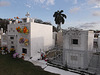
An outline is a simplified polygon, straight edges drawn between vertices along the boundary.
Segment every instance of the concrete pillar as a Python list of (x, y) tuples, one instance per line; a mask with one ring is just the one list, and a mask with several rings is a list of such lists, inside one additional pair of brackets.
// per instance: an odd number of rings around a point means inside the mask
[(98, 40), (98, 48), (100, 51), (100, 35), (99, 33)]
[(9, 24), (13, 23), (11, 22), (13, 21), (9, 21)]
[(62, 32), (58, 32), (57, 35), (57, 44), (58, 46), (62, 46), (63, 42), (63, 39)]
[(18, 23), (18, 19), (17, 20), (16, 18), (15, 23)]

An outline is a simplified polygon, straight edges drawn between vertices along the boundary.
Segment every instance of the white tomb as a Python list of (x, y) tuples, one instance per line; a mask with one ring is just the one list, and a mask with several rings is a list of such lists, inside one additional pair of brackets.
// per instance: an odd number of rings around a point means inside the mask
[(91, 56), (93, 49), (93, 44), (94, 36), (94, 32), (92, 31), (86, 31), (74, 28), (70, 28), (70, 29), (64, 31), (63, 34), (63, 64), (69, 66), (67, 67), (76, 68), (87, 68), (90, 61)]
[(1, 46), (7, 46), (7, 36), (8, 38), (7, 34), (3, 33), (1, 36)]
[[(12, 22), (11, 21), (9, 25), (8, 26), (8, 48), (10, 51), (10, 48), (14, 48), (18, 54), (19, 52), (20, 56), (22, 53), (25, 53), (25, 56), (32, 57), (33, 59), (37, 57), (38, 59), (40, 56), (40, 50), (45, 51), (49, 49), (54, 47), (55, 43), (54, 42), (53, 33), (53, 29), (52, 27), (54, 26), (50, 25), (49, 25), (37, 23), (34, 22), (34, 19), (27, 17), (30, 15), (26, 15), (30, 13), (28, 13), (25, 15), (27, 16), (26, 18), (22, 18), (22, 23), (18, 23), (18, 19), (16, 19), (14, 23)], [(23, 28), (25, 28), (25, 26), (28, 30), (28, 34), (26, 34), (22, 32), (19, 32), (15, 29), (18, 28), (20, 29), (21, 28), (23, 32)], [(24, 42), (23, 41), (23, 39), (26, 40), (24, 39), (28, 40), (28, 45)], [(22, 42), (20, 42), (21, 40)]]

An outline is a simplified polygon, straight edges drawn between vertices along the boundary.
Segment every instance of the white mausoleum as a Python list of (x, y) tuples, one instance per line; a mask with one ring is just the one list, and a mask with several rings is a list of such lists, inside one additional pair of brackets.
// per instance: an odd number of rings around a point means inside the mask
[(7, 40), (8, 42), (7, 38), (7, 34), (3, 33), (1, 36), (1, 46), (7, 46)]
[(74, 28), (70, 28), (70, 29), (64, 31), (63, 34), (63, 64), (69, 66), (67, 67), (76, 68), (87, 68), (91, 58), (91, 55), (93, 51), (93, 47), (94, 33), (93, 31), (86, 31)]
[(28, 56), (33, 58), (40, 57), (40, 53), (38, 52), (43, 51), (45, 51), (49, 49), (54, 47), (55, 43), (54, 42), (53, 33), (53, 29), (52, 27), (54, 26), (50, 25), (49, 25), (37, 23), (34, 22), (34, 19), (28, 17), (26, 18), (22, 18), (22, 23), (18, 23), (18, 19), (15, 20), (15, 22), (10, 21), (10, 24), (8, 26), (8, 49), (13, 48), (17, 51), (16, 52), (20, 54), (25, 53), (25, 56)]

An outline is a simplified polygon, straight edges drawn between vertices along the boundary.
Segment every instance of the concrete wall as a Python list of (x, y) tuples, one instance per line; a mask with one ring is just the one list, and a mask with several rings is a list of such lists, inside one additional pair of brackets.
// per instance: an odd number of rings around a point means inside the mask
[(57, 45), (57, 32), (53, 32), (53, 45)]
[(65, 53), (67, 54), (63, 55), (66, 57), (62, 60), (64, 60), (64, 64), (67, 64), (69, 66), (67, 67), (76, 68), (88, 68), (88, 64), (89, 65), (92, 54), (92, 52), (89, 52), (88, 50), (88, 52), (76, 50), (66, 50)]
[(0, 46), (7, 46), (7, 36), (8, 35), (5, 34), (1, 35)]
[(62, 46), (63, 44), (63, 37), (62, 32), (58, 32), (57, 35), (57, 44), (58, 46)]
[(93, 51), (94, 38), (94, 32), (92, 31), (88, 31), (88, 51)]
[(17, 33), (16, 28), (18, 24), (14, 25), (16, 24), (9, 24), (8, 27), (8, 33), (7, 31), (8, 35), (16, 35)]
[(66, 59), (65, 59), (68, 66), (69, 67), (79, 67), (83, 68), (84, 66), (83, 62), (84, 64), (84, 57), (83, 59), (84, 53), (83, 51), (74, 51), (66, 50), (65, 53), (66, 51), (66, 56), (65, 54)]
[[(11, 46), (14, 46), (17, 53), (22, 54), (22, 48), (26, 48), (27, 49), (27, 53), (26, 56), (30, 56), (30, 44), (28, 46), (25, 46), (24, 44), (19, 43), (19, 40), (20, 38), (25, 38), (30, 40), (29, 36), (30, 37), (30, 32), (29, 32), (29, 34), (26, 35), (26, 34), (23, 33), (19, 33), (17, 32), (16, 28), (20, 27), (20, 28), (24, 28), (25, 25), (27, 28), (30, 29), (29, 27), (30, 27), (30, 24), (29, 23), (16, 23), (16, 24), (10, 24), (8, 25), (8, 48), (10, 50)], [(10, 39), (10, 37), (14, 37), (14, 39)], [(13, 44), (11, 42), (13, 42)], [(29, 30), (29, 31), (31, 31)]]
[[(78, 32), (81, 33), (77, 35), (75, 32), (70, 31), (72, 32), (69, 33), (73, 35), (67, 35), (69, 34), (64, 35), (63, 44), (63, 63), (66, 64), (66, 62), (68, 66), (73, 67), (80, 68), (78, 67), (83, 68), (87, 68), (88, 65), (90, 61), (91, 55), (92, 49), (93, 51), (93, 45), (94, 35), (93, 31), (82, 31)], [(72, 39), (78, 39), (78, 44), (72, 44)], [(76, 34), (74, 35), (73, 36), (74, 33)]]
[[(82, 34), (78, 36), (79, 35), (70, 35), (72, 36), (66, 35), (64, 37), (64, 41), (63, 39), (64, 44), (63, 48), (65, 49), (69, 49), (80, 50), (86, 50), (87, 49), (86, 45), (87, 47), (87, 37), (83, 35), (87, 33), (85, 32), (79, 32)], [(72, 44), (72, 39), (78, 39), (78, 45)], [(82, 37), (82, 38), (81, 39), (81, 37)]]
[(38, 57), (40, 57), (40, 53), (37, 53), (41, 51), (39, 50), (44, 51), (45, 51), (49, 49), (54, 47), (54, 43), (53, 36), (52, 26), (48, 25), (41, 24), (37, 23), (31, 23), (31, 28), (30, 26), (31, 30), (30, 28), (31, 31), (30, 35), (31, 41), (30, 39), (31, 45), (31, 55), (33, 58)]
[(98, 37), (98, 47), (100, 53), (100, 34)]
[[(15, 51), (17, 49), (16, 44), (17, 43), (16, 40), (16, 38), (17, 40), (16, 35), (9, 35), (8, 38), (8, 48), (10, 51), (11, 46), (14, 46)], [(14, 37), (14, 39), (10, 39), (10, 37)], [(11, 43), (12, 42), (14, 43)]]
[[(24, 55), (29, 56), (30, 56), (30, 44), (31, 46), (30, 41), (30, 23), (22, 23), (17, 26), (18, 28), (18, 26), (21, 27), (23, 30), (24, 26), (27, 27), (28, 31), (29, 29), (29, 33), (28, 34), (20, 33), (17, 32), (17, 39), (16, 40), (17, 44), (17, 48), (16, 52), (20, 54), (24, 53), (22, 51), (23, 48), (27, 49), (27, 54)], [(19, 39), (21, 38), (24, 38), (29, 40), (29, 45), (27, 46), (26, 47), (24, 43), (19, 43)]]
[[(17, 41), (16, 43), (16, 40), (17, 38), (16, 37), (17, 33), (16, 28), (17, 25), (16, 25), (12, 23), (13, 24), (9, 24), (8, 26), (7, 39), (8, 37), (7, 43), (8, 41), (8, 48), (10, 51), (11, 46), (14, 46), (16, 50), (17, 47), (16, 46)], [(14, 37), (14, 39), (10, 39), (10, 37)], [(11, 43), (12, 42), (14, 43)]]
[[(40, 53), (37, 53), (41, 51), (39, 50), (43, 51), (46, 51), (51, 48), (53, 48), (55, 44), (53, 36), (54, 34), (53, 35), (53, 30), (51, 29), (53, 29), (51, 25), (40, 24), (38, 23), (34, 23), (34, 20), (32, 19), (33, 20), (29, 19), (32, 21), (28, 22), (30, 21), (26, 22), (18, 23), (13, 23), (15, 24), (12, 23), (8, 25), (8, 44), (9, 42), (8, 46), (8, 50), (9, 48), (10, 50), (11, 46), (15, 46), (15, 49), (17, 53), (22, 54), (22, 50), (23, 48), (27, 49), (27, 54), (25, 55), (30, 57), (32, 56), (34, 58), (36, 56), (40, 57)], [(25, 25), (29, 31), (29, 34), (25, 35), (27, 34), (22, 33), (18, 33), (16, 29), (17, 27), (24, 28)], [(19, 43), (19, 39), (21, 38), (25, 38), (29, 40), (29, 44), (30, 45), (26, 46), (23, 44)], [(9, 38), (11, 37), (13, 36), (15, 38), (12, 40)], [(11, 41), (14, 41), (14, 44), (11, 44)]]
[[(81, 31), (80, 34), (82, 34), (78, 36), (76, 35), (68, 36), (70, 35), (65, 35), (63, 39), (65, 40), (63, 40), (64, 44), (63, 42), (63, 48), (65, 49), (69, 49), (80, 50), (84, 51), (85, 50), (92, 50), (93, 49), (93, 45), (94, 33), (90, 31), (89, 32), (87, 31)], [(72, 44), (72, 39), (78, 39), (78, 45), (76, 45)]]

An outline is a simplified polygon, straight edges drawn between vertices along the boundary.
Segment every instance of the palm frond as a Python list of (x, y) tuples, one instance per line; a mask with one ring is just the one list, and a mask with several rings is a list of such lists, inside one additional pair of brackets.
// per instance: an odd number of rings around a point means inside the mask
[(53, 16), (54, 17), (56, 17), (58, 13), (59, 12), (55, 12)]
[(61, 14), (62, 17), (66, 18), (68, 17), (64, 14)]
[(55, 19), (54, 20), (56, 25), (57, 23), (57, 30), (61, 28), (58, 27), (62, 27), (58, 25), (64, 24), (65, 20), (66, 17), (67, 19), (67, 16), (61, 12), (63, 12), (63, 10), (59, 11), (59, 10), (55, 12), (53, 16)]
[(61, 14), (63, 11), (62, 9), (59, 13)]
[(58, 13), (61, 11), (57, 10)]

